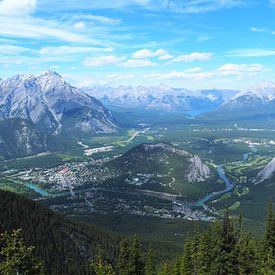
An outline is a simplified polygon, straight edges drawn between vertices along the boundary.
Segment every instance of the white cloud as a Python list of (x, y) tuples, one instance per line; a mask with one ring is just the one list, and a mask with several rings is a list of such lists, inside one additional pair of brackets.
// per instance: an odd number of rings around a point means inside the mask
[(157, 59), (162, 60), (168, 60), (173, 58), (173, 56), (169, 54), (166, 54), (162, 55)]
[(266, 32), (269, 31), (265, 28), (264, 28), (250, 27), (252, 28), (250, 30), (253, 32)]
[[(159, 56), (159, 60), (161, 57), (166, 57), (170, 56), (165, 50), (161, 49), (155, 50), (157, 51), (153, 51), (146, 49), (136, 51), (133, 55), (133, 58), (137, 59), (141, 59), (146, 58), (155, 57)], [(164, 59), (161, 60), (165, 60), (165, 58)]]
[(86, 24), (82, 21), (74, 23), (73, 27), (76, 29), (81, 29), (85, 28)]
[(136, 51), (133, 55), (133, 58), (137, 58), (137, 59), (141, 58), (145, 58), (153, 56), (152, 55), (151, 51), (147, 49), (143, 49), (143, 50)]
[(75, 16), (75, 17), (79, 18), (96, 22), (100, 23), (105, 24), (115, 25), (120, 23), (121, 21), (120, 19), (107, 17), (106, 16), (102, 16), (87, 14), (83, 15)]
[(178, 12), (196, 14), (201, 13), (205, 13), (214, 11), (226, 8), (231, 8), (238, 7), (242, 6), (245, 2), (246, 1), (238, 0), (188, 0), (183, 3), (179, 1), (174, 1), (177, 2), (173, 7), (176, 13), (177, 11), (178, 8)]
[(83, 64), (86, 66), (100, 66), (110, 64), (117, 64), (122, 61), (122, 58), (121, 58), (114, 56), (100, 56), (96, 57), (88, 57), (84, 59)]
[(127, 67), (137, 68), (144, 67), (149, 67), (157, 65), (157, 64), (149, 60), (134, 59), (130, 59), (128, 60), (122, 64), (122, 66)]
[(193, 67), (195, 68), (186, 69), (185, 72), (188, 73), (195, 73), (203, 71), (202, 70), (202, 68), (198, 67)]
[(231, 76), (235, 75), (239, 76), (244, 75), (248, 76), (249, 75), (256, 75), (260, 73), (265, 72), (270, 70), (271, 69), (267, 68), (261, 64), (225, 64), (223, 65), (217, 69), (216, 73), (223, 76)]
[(30, 14), (34, 12), (37, 4), (37, 0), (3, 0), (1, 1), (0, 2), (0, 14), (10, 16), (14, 15), (18, 15), (23, 16), (21, 15), (26, 15)]
[(197, 81), (198, 80), (221, 79), (226, 80), (232, 77), (246, 79), (264, 74), (271, 69), (259, 64), (225, 64), (215, 69), (207, 71), (203, 71), (202, 68), (198, 67), (187, 69), (183, 71), (172, 71), (164, 73), (157, 73), (149, 74), (144, 77), (147, 79), (153, 79), (161, 81), (165, 81), (180, 80), (182, 81), (187, 80)]
[(157, 79), (162, 81), (176, 80), (182, 80), (187, 79), (192, 80), (205, 79), (213, 76), (213, 72), (202, 72), (202, 69), (197, 67), (193, 68), (187, 69), (183, 71), (172, 71), (164, 73), (154, 74), (150, 74), (145, 77), (151, 79), (152, 78)]
[(11, 45), (0, 45), (0, 54), (4, 54), (15, 55), (22, 53), (30, 52), (34, 52), (35, 50), (29, 48), (17, 46)]
[(275, 31), (269, 29), (265, 27), (261, 28), (253, 27), (252, 26), (250, 30), (253, 32), (264, 33), (268, 33), (274, 35), (275, 35)]
[(111, 48), (103, 48), (91, 47), (87, 47), (67, 46), (59, 46), (53, 47), (55, 46), (50, 46), (48, 47), (44, 47), (39, 50), (39, 53), (43, 55), (51, 55), (60, 56), (76, 54), (90, 53), (97, 52), (101, 52), (99, 51), (106, 52), (110, 52), (114, 50)]
[(229, 57), (230, 56), (239, 57), (264, 57), (275, 56), (275, 50), (269, 49), (236, 49), (238, 50), (233, 50), (228, 52)]
[(171, 61), (174, 62), (185, 62), (202, 61), (207, 61), (211, 59), (213, 55), (212, 53), (207, 53), (209, 52), (203, 53), (198, 52), (194, 52), (192, 53), (178, 56)]
[(82, 34), (75, 33), (71, 31), (64, 29), (59, 26), (54, 22), (50, 21), (41, 20), (33, 18), (15, 18), (3, 16), (0, 16), (0, 35), (8, 37), (26, 38), (35, 39), (46, 39), (50, 38), (70, 42), (90, 42), (94, 44), (101, 44), (101, 42), (90, 38)]

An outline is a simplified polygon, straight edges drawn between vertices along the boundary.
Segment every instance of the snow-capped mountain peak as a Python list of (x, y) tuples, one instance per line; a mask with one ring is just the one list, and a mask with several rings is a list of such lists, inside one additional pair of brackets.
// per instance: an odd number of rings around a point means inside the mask
[[(17, 75), (0, 82), (0, 106), (3, 106), (0, 112), (0, 118), (23, 118), (31, 121), (44, 131), (51, 133), (57, 133), (61, 130), (67, 128), (67, 126), (63, 127), (66, 123), (73, 129), (77, 129), (86, 132), (107, 132), (114, 131), (116, 127), (112, 117), (110, 113), (99, 101), (67, 83), (58, 73), (51, 71), (47, 71), (38, 76), (28, 75)], [(76, 125), (71, 125), (69, 121), (73, 115)]]
[(234, 97), (237, 98), (243, 96), (253, 96), (266, 101), (270, 101), (274, 99), (275, 99), (275, 83), (271, 81), (265, 81), (263, 82), (258, 84), (240, 92)]

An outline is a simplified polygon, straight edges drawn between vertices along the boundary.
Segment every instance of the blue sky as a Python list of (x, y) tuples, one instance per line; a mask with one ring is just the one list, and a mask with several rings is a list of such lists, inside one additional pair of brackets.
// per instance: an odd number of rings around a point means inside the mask
[(49, 69), (59, 72), (65, 79), (78, 86), (97, 85), (139, 85), (154, 86), (162, 84), (192, 89), (207, 88), (217, 88), (240, 89), (254, 85), (259, 82), (267, 80), (275, 80), (275, 0), (125, 0), (68, 0), (64, 1), (48, 0), (0, 0), (0, 78), (4, 78), (20, 73), (38, 74)]

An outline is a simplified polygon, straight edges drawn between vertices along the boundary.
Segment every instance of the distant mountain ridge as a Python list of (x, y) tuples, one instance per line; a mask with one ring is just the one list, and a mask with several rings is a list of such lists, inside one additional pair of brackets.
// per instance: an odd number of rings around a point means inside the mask
[(20, 118), (28, 120), (34, 123), (41, 131), (52, 134), (56, 134), (62, 131), (69, 132), (97, 133), (107, 133), (116, 132), (117, 126), (109, 110), (102, 105), (99, 101), (67, 83), (58, 73), (51, 71), (47, 71), (38, 76), (28, 75), (17, 75), (5, 80), (0, 81), (0, 119)]
[(257, 85), (241, 91), (236, 90), (208, 89), (193, 91), (182, 88), (173, 88), (166, 85), (161, 85), (157, 87), (149, 87), (139, 86), (135, 87), (119, 86), (115, 88), (111, 87), (101, 87), (83, 88), (87, 93), (97, 98), (110, 108), (118, 108), (122, 109), (156, 111), (166, 113), (182, 113), (194, 115), (206, 114), (206, 117), (218, 119), (228, 118), (229, 120), (241, 117), (247, 118), (248, 117), (274, 115), (275, 105), (275, 84), (271, 81), (266, 81)]
[(95, 97), (101, 101), (108, 107), (117, 107), (133, 109), (141, 109), (151, 111), (174, 113), (178, 112), (182, 113), (202, 110), (207, 111), (215, 109), (230, 98), (238, 93), (238, 91), (230, 90), (206, 90), (192, 91), (182, 88), (173, 88), (166, 85), (161, 85), (157, 87), (148, 87), (140, 86), (134, 87), (120, 86), (115, 88), (111, 87), (102, 87), (82, 88), (85, 92)]
[(268, 81), (238, 93), (227, 101), (222, 104), (216, 109), (204, 115), (202, 117), (218, 120), (226, 120), (228, 121), (241, 119), (239, 120), (265, 120), (269, 119), (274, 120), (275, 116), (275, 85), (272, 81)]

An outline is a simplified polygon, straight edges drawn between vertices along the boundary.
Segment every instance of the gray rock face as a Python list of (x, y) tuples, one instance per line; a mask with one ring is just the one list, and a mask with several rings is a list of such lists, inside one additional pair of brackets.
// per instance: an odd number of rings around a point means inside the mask
[(209, 167), (196, 155), (194, 155), (194, 156), (190, 158), (191, 165), (190, 166), (190, 171), (188, 175), (187, 176), (188, 181), (191, 182), (200, 182), (205, 180), (210, 177), (211, 172), (210, 171)]
[(9, 119), (4, 121), (0, 121), (0, 156), (7, 159), (17, 157), (29, 156), (47, 151), (48, 149), (47, 139), (47, 135), (35, 128), (33, 124), (29, 121), (21, 119)]
[(256, 178), (256, 184), (260, 183), (266, 180), (271, 178), (271, 177), (275, 175), (275, 158), (273, 158), (258, 174)]
[(100, 132), (107, 133), (116, 131), (117, 126), (110, 112), (97, 100), (65, 82), (60, 75), (55, 72), (48, 71), (38, 76), (28, 75), (17, 75), (8, 79), (0, 81), (0, 119), (14, 118), (18, 117), (32, 121), (38, 128), (48, 133), (59, 133), (69, 126), (70, 130), (81, 131), (88, 133), (96, 133)]

